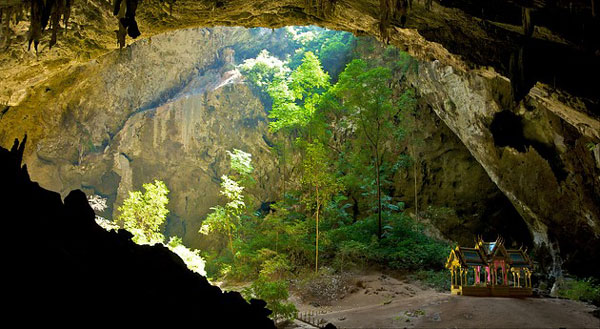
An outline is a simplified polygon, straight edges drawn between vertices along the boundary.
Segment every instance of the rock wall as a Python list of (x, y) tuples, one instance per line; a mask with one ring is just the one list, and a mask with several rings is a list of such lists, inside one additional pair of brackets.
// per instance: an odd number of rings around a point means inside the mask
[[(493, 240), (499, 235), (505, 238), (508, 245), (514, 244), (529, 247), (533, 246), (533, 239), (524, 221), (511, 202), (499, 189), (461, 141), (435, 113), (432, 107), (421, 98), (415, 122), (418, 132), (418, 137), (421, 141), (409, 146), (407, 139), (397, 146), (405, 153), (417, 159), (416, 188), (418, 194), (419, 220), (431, 223), (439, 232), (442, 238), (449, 239), (463, 245), (472, 245), (475, 235), (480, 235), (489, 240)], [(397, 172), (394, 178), (394, 197), (406, 203), (407, 211), (415, 216), (415, 192), (414, 169), (412, 167)]]
[[(108, 198), (109, 208), (101, 215), (112, 217), (129, 191), (142, 189), (142, 184), (158, 179), (163, 180), (171, 191), (167, 229), (167, 235), (180, 235), (188, 245), (199, 248), (198, 231), (201, 221), (212, 206), (224, 201), (219, 194), (221, 175), (229, 173), (229, 159), (225, 151), (238, 148), (252, 154), (258, 182), (249, 190), (257, 204), (274, 200), (278, 192), (278, 168), (266, 142), (269, 138), (266, 114), (259, 100), (242, 81), (240, 73), (233, 68), (235, 53), (230, 46), (242, 44), (252, 37), (248, 29), (194, 29), (168, 33), (74, 68), (66, 75), (47, 82), (45, 88), (4, 114), (0, 131), (0, 145), (7, 145), (11, 139), (28, 133), (33, 147), (25, 155), (34, 180), (43, 186), (66, 195), (71, 189), (81, 189), (90, 194), (98, 194)], [(36, 106), (45, 107), (46, 111), (35, 111)], [(260, 44), (260, 37), (253, 39)]]
[(592, 153), (586, 148), (586, 144), (597, 139), (600, 132), (600, 122), (581, 112), (576, 112), (577, 104), (563, 105), (569, 99), (539, 84), (518, 104), (513, 104), (509, 80), (495, 74), (461, 74), (454, 71), (452, 67), (435, 62), (420, 63), (418, 74), (411, 77), (412, 82), (437, 114), (461, 140), (477, 161), (481, 164), (492, 180), (511, 201), (527, 223), (537, 249), (537, 258), (542, 266), (559, 276), (561, 264), (581, 275), (595, 275), (587, 265), (591, 258), (595, 260), (600, 257), (600, 231), (598, 225), (600, 221), (600, 171)]
[[(264, 140), (269, 135), (266, 114), (261, 103), (245, 84), (241, 83), (239, 72), (229, 71), (207, 83), (214, 86), (202, 93), (183, 96), (162, 106), (133, 115), (115, 137), (114, 141), (104, 153), (106, 158), (114, 160), (107, 170), (118, 173), (121, 178), (115, 195), (115, 204), (120, 206), (128, 191), (139, 189), (143, 183), (156, 179), (163, 180), (170, 190), (169, 214), (166, 235), (177, 235), (184, 238), (185, 242), (195, 247), (200, 247), (198, 240), (202, 238), (198, 233), (202, 221), (212, 206), (226, 202), (219, 193), (221, 176), (230, 173), (228, 150), (236, 148), (252, 154), (257, 183), (248, 190), (257, 207), (263, 203), (275, 200), (279, 192), (279, 177), (277, 159)], [(113, 209), (113, 219), (117, 214), (116, 209)], [(89, 187), (95, 186), (96, 179)]]

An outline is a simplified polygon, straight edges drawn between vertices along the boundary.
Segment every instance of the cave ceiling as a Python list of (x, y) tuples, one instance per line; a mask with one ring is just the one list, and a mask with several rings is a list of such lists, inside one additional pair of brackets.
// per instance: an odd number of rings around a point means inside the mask
[[(515, 99), (520, 100), (537, 81), (581, 97), (592, 114), (598, 115), (598, 77), (600, 73), (600, 27), (596, 0), (557, 1), (497, 0), (489, 1), (455, 0), (430, 1), (402, 0), (359, 1), (353, 0), (318, 0), (250, 1), (246, 0), (212, 1), (180, 0), (174, 1), (145, 0), (139, 2), (136, 19), (143, 39), (168, 30), (199, 26), (233, 26), (278, 28), (283, 26), (312, 24), (333, 29), (345, 30), (360, 35), (370, 35), (400, 47), (422, 60), (437, 60), (456, 69), (466, 70), (479, 67), (491, 67), (502, 75), (511, 78)], [(51, 58), (53, 67), (65, 65), (74, 60), (90, 59), (114, 49), (117, 43), (118, 21), (113, 15), (113, 5), (107, 1), (94, 0), (85, 2), (65, 0), (49, 1), (64, 5), (73, 2), (72, 8), (68, 10), (71, 21), (69, 31), (64, 35), (58, 31), (58, 49), (50, 49), (55, 37), (50, 30), (41, 37), (40, 53), (34, 58), (22, 55), (33, 32), (31, 28), (12, 23), (7, 26), (7, 16), (12, 15), (18, 20), (16, 13), (28, 11), (30, 2), (34, 4), (42, 0), (1, 0), (0, 5), (3, 12), (3, 39), (8, 34), (15, 34), (3, 42), (9, 56), (4, 58), (5, 63), (18, 58), (31, 61)], [(6, 70), (3, 79), (12, 72)]]

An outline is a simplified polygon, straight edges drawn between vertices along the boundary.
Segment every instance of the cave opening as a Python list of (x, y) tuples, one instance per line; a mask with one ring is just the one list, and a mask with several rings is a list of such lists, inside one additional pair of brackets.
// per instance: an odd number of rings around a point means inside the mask
[[(68, 69), (68, 75), (46, 77), (23, 98), (27, 101), (1, 113), (0, 143), (29, 128), (33, 146), (25, 158), (32, 178), (64, 195), (73, 189), (82, 189), (98, 215), (96, 222), (124, 241), (135, 240), (143, 245), (156, 243), (155, 253), (163, 246), (177, 254), (194, 272), (206, 275), (226, 289), (239, 290), (257, 310), (265, 306), (249, 298), (265, 299), (276, 321), (286, 318), (315, 323), (305, 312), (345, 301), (383, 297), (391, 299), (427, 285), (448, 290), (448, 274), (442, 267), (453, 242), (468, 246), (475, 235), (490, 241), (502, 235), (509, 247), (533, 247), (534, 236), (514, 204), (522, 205), (490, 179), (468, 139), (436, 106), (434, 97), (455, 99), (447, 90), (428, 98), (419, 91), (419, 69), (444, 81), (434, 65), (414, 58), (402, 50), (419, 49), (420, 44), (398, 48), (356, 35), (374, 33), (357, 29), (351, 33), (326, 30), (312, 26), (291, 26), (281, 29), (212, 27), (178, 30), (141, 39), (107, 55)], [(494, 116), (490, 128), (496, 147), (510, 146), (522, 153), (532, 146), (549, 163), (558, 180), (563, 181), (568, 174), (556, 149), (524, 136), (522, 118), (506, 110)], [(30, 111), (48, 132), (25, 125), (8, 134), (6, 127), (15, 127), (16, 117), (36, 106), (50, 108), (47, 118)], [(329, 15), (333, 1), (318, 2), (311, 15)], [(138, 219), (148, 213), (163, 218), (163, 222), (144, 222)], [(389, 41), (389, 25), (378, 23), (382, 39)], [(230, 2), (217, 1), (211, 11), (229, 8)], [(511, 25), (518, 23), (518, 12), (510, 5)], [(81, 194), (75, 193), (64, 205), (72, 208)], [(437, 56), (446, 56), (445, 49), (427, 46)], [(254, 16), (240, 16), (249, 26), (256, 25)], [(48, 122), (59, 122), (58, 133), (47, 127)], [(462, 43), (454, 40), (445, 43), (459, 49)], [(402, 284), (408, 279), (403, 291), (388, 288)], [(43, 56), (55, 56), (49, 49), (41, 48)], [(373, 103), (389, 112), (371, 111)], [(374, 135), (385, 140), (381, 145), (372, 141)], [(429, 30), (423, 33), (437, 39), (436, 31)], [(407, 7), (403, 9), (401, 23), (404, 28)], [(171, 17), (175, 2), (167, 2)], [(392, 40), (406, 36), (391, 33)], [(301, 14), (292, 7), (290, 16)], [(64, 104), (71, 111), (61, 113)]]
[(494, 140), (495, 145), (499, 147), (509, 146), (520, 152), (526, 152), (526, 148), (529, 143), (525, 138), (523, 134), (522, 120), (521, 117), (510, 111), (501, 111), (495, 115), (490, 127)]
[[(114, 72), (111, 65), (101, 70), (104, 81), (73, 96), (88, 101), (89, 112), (79, 117), (71, 104), (61, 123), (63, 129), (77, 131), (85, 137), (69, 141), (44, 164), (46, 170), (57, 170), (58, 175), (45, 177), (34, 164), (32, 177), (44, 180), (46, 186), (62, 185), (64, 190), (79, 188), (89, 194), (88, 201), (97, 214), (95, 221), (110, 232), (125, 227), (139, 244), (164, 244), (185, 261), (190, 269), (221, 283), (224, 289), (237, 289), (236, 282), (252, 283), (243, 294), (265, 299), (278, 317), (293, 318), (295, 306), (286, 301), (289, 289), (303, 301), (296, 306), (302, 309), (309, 303), (332, 303), (342, 295), (343, 286), (335, 285), (332, 298), (319, 292), (320, 288), (357, 270), (364, 277), (369, 267), (399, 276), (435, 271), (433, 277), (444, 277), (443, 264), (451, 240), (468, 245), (476, 235), (491, 240), (503, 235), (509, 246), (530, 247), (532, 239), (520, 215), (448, 127), (443, 124), (410, 82), (419, 63), (405, 52), (367, 37), (357, 37), (349, 33), (308, 26), (276, 29), (215, 28), (182, 30), (140, 41), (106, 58), (104, 63), (116, 63), (128, 69)], [(370, 153), (373, 124), (385, 123), (385, 143), (374, 145), (385, 150), (385, 155)], [(111, 81), (132, 81), (143, 78), (133, 97), (130, 90)], [(320, 278), (301, 285), (289, 283), (311, 273), (313, 265)], [(99, 117), (94, 99), (105, 99), (110, 117)], [(70, 147), (76, 149), (73, 161), (60, 165)], [(264, 289), (275, 289), (279, 298), (260, 294)], [(394, 256), (414, 249), (422, 250), (420, 255)], [(450, 165), (463, 170), (450, 174)], [(363, 106), (372, 111), (365, 120)], [(320, 194), (329, 193), (326, 199), (314, 199)], [(98, 131), (98, 125), (105, 125), (107, 132)], [(122, 117), (115, 125), (109, 119)], [(433, 282), (428, 273), (422, 280)], [(59, 146), (64, 135), (56, 135)], [(38, 152), (44, 155), (43, 141)], [(472, 179), (463, 179), (469, 170)], [(163, 77), (156, 82), (152, 75)]]
[(529, 147), (533, 148), (541, 157), (547, 161), (554, 175), (558, 181), (564, 181), (569, 175), (557, 150), (552, 146), (537, 140), (525, 137), (523, 130), (523, 121), (522, 117), (508, 110), (504, 110), (495, 114), (490, 126), (490, 130), (494, 140), (494, 144), (498, 147), (503, 147), (507, 146), (512, 148), (521, 153), (526, 153)]

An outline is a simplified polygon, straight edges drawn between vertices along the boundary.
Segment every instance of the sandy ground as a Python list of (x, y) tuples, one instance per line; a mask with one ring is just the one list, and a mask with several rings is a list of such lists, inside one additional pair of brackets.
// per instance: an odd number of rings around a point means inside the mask
[[(584, 303), (562, 299), (540, 298), (505, 298), (456, 296), (421, 287), (417, 284), (403, 281), (378, 273), (373, 273), (354, 277), (347, 293), (323, 306), (302, 302), (298, 296), (292, 296), (291, 300), (295, 303), (300, 312), (312, 312), (315, 319), (323, 319), (334, 324), (339, 328), (521, 328), (600, 328), (600, 320), (591, 314), (595, 307)], [(287, 328), (315, 328), (296, 321)]]

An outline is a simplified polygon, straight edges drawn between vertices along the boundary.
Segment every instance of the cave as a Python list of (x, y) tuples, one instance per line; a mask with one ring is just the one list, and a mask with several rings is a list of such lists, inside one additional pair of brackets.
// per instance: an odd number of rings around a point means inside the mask
[(503, 111), (496, 114), (490, 126), (490, 130), (493, 135), (495, 145), (500, 147), (509, 146), (521, 152), (525, 152), (528, 144), (523, 134), (521, 118), (509, 111)]
[[(495, 1), (483, 4), (472, 1), (236, 1), (68, 1), (11, 0), (0, 4), (0, 165), (3, 184), (1, 199), (7, 218), (6, 261), (11, 273), (8, 294), (14, 301), (15, 316), (38, 310), (57, 321), (78, 313), (83, 318), (98, 318), (97, 309), (156, 310), (157, 318), (178, 321), (200, 308), (206, 326), (284, 327), (294, 321), (319, 326), (405, 326), (404, 320), (425, 328), (440, 322), (463, 327), (469, 323), (429, 306), (404, 312), (400, 319), (383, 312), (370, 315), (346, 309), (338, 316), (323, 310), (344, 300), (373, 300), (396, 312), (413, 296), (410, 290), (385, 291), (403, 280), (423, 283), (445, 280), (438, 246), (470, 246), (477, 237), (489, 242), (501, 236), (508, 247), (526, 249), (537, 263), (533, 284), (540, 304), (550, 297), (567, 297), (597, 304), (598, 274), (590, 265), (600, 261), (600, 100), (597, 88), (600, 71), (600, 23), (596, 1)], [(403, 106), (408, 89), (414, 99), (414, 112), (391, 115), (387, 121), (397, 128), (409, 121), (413, 128), (386, 133), (385, 153), (366, 166), (369, 144), (359, 144), (361, 130), (368, 143), (369, 129), (347, 128), (347, 105), (362, 99), (325, 92), (365, 78), (364, 87), (345, 90), (348, 95), (367, 86), (369, 74), (344, 81), (347, 66), (356, 59), (389, 71), (390, 79), (380, 88), (393, 105)], [(329, 108), (320, 104), (310, 130), (297, 125), (273, 132), (281, 100), (268, 89), (290, 78), (307, 60), (307, 48), (313, 51), (328, 79), (310, 92), (344, 100)], [(161, 190), (157, 182), (164, 182), (169, 198), (160, 233), (161, 243), (140, 242), (137, 231), (97, 226), (119, 220), (132, 193)], [(307, 202), (314, 193), (306, 190), (306, 162), (324, 139), (339, 185), (326, 204)], [(199, 234), (216, 211), (229, 212), (224, 183), (241, 183), (246, 209), (237, 218), (248, 223), (233, 234)], [(565, 326), (594, 326), (594, 305), (560, 302), (576, 316), (552, 318)], [(295, 313), (259, 291), (260, 287), (283, 282), (300, 301)], [(242, 65), (259, 62), (286, 66), (278, 78)], [(251, 153), (251, 178), (232, 168), (249, 159)], [(202, 256), (205, 263), (194, 272), (187, 261)], [(293, 105), (307, 109), (306, 89)], [(307, 284), (301, 278), (313, 269), (320, 274)], [(90, 208), (90, 196), (104, 204), (101, 210)], [(540, 327), (548, 314), (536, 313), (533, 317)], [(584, 287), (586, 295), (573, 297), (574, 286)], [(188, 254), (174, 253), (179, 246), (186, 246)], [(505, 327), (517, 327), (524, 322), (506, 322)], [(386, 251), (409, 245), (393, 255)], [(259, 82), (269, 78), (269, 88)], [(234, 286), (237, 279), (248, 286)], [(292, 226), (304, 222), (314, 226)]]
[(563, 181), (568, 175), (560, 158), (557, 150), (550, 146), (538, 141), (524, 137), (522, 118), (510, 111), (501, 111), (495, 115), (490, 126), (490, 131), (493, 136), (495, 145), (499, 147), (509, 146), (522, 153), (526, 152), (530, 146), (536, 150), (540, 156), (547, 160), (557, 180)]

